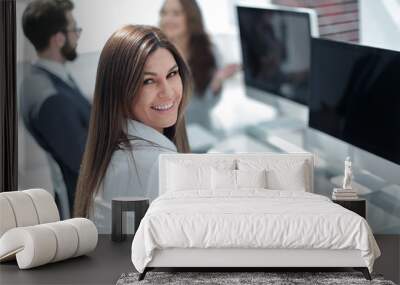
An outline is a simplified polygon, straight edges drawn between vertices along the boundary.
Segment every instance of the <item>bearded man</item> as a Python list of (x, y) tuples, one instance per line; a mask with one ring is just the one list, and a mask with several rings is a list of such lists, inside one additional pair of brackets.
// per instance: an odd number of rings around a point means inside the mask
[(65, 65), (66, 61), (73, 61), (77, 56), (76, 48), (82, 29), (78, 27), (72, 13), (74, 6), (70, 0), (36, 0), (29, 3), (23, 14), (22, 21), (23, 30), (25, 35), (33, 45), (39, 58), (30, 68), (21, 85), (20, 102), (20, 111), (26, 127), (37, 142), (56, 162), (60, 168), (67, 191), (70, 211), (72, 211), (76, 185), (87, 136), (91, 107), (89, 101), (85, 98), (74, 80), (69, 73)]

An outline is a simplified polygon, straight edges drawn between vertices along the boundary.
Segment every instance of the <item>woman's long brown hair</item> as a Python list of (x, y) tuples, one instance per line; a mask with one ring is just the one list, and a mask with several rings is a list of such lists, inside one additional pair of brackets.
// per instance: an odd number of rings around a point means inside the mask
[(193, 77), (195, 92), (196, 96), (203, 96), (206, 89), (210, 83), (216, 70), (217, 66), (210, 39), (205, 30), (202, 17), (201, 11), (196, 1), (194, 0), (179, 0), (185, 14), (187, 23), (187, 29), (189, 36), (189, 57), (187, 60)]
[(78, 180), (74, 208), (74, 216), (83, 217), (88, 217), (94, 198), (102, 182), (113, 153), (118, 148), (132, 148), (127, 132), (127, 119), (132, 117), (130, 110), (133, 100), (142, 87), (143, 77), (143, 69), (148, 56), (158, 48), (165, 48), (170, 51), (177, 63), (183, 86), (183, 94), (178, 113), (178, 118), (175, 125), (164, 130), (164, 134), (176, 145), (178, 152), (189, 152), (189, 147), (183, 114), (187, 104), (188, 97), (191, 92), (191, 80), (190, 73), (184, 61), (176, 49), (157, 28), (146, 26), (136, 26), (130, 25), (117, 30), (107, 41), (101, 53), (97, 71), (95, 90), (88, 137)]

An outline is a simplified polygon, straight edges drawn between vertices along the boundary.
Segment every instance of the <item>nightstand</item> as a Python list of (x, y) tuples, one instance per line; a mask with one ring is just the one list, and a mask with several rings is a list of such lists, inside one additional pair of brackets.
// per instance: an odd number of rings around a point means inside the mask
[(111, 236), (113, 241), (122, 241), (126, 239), (126, 234), (123, 234), (123, 227), (124, 229), (122, 214), (123, 216), (123, 212), (131, 211), (135, 211), (135, 233), (139, 226), (141, 220), (144, 216), (149, 206), (149, 198), (143, 197), (118, 197), (112, 199), (112, 234)]
[(366, 201), (365, 199), (345, 200), (335, 200), (334, 198), (333, 202), (338, 204), (345, 208), (354, 212), (361, 216), (361, 217), (366, 218)]

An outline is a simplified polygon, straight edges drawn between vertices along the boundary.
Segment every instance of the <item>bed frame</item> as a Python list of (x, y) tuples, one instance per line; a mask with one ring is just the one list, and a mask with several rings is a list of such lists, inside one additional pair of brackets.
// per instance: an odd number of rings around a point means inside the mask
[[(360, 250), (306, 249), (265, 249), (243, 248), (209, 248), (205, 249), (191, 248), (171, 248), (167, 249), (159, 249), (155, 250), (153, 258), (149, 263), (143, 272), (139, 276), (139, 280), (143, 280), (148, 271), (158, 268), (204, 268), (212, 270), (219, 268), (229, 268), (235, 271), (244, 271), (256, 268), (258, 269), (285, 268), (310, 268), (310, 272), (312, 268), (352, 268), (362, 272), (364, 276), (367, 280), (371, 280), (370, 274), (365, 262), (362, 258)], [(284, 154), (268, 153), (255, 153), (253, 154), (210, 154), (206, 156), (203, 154), (185, 154), (185, 159), (202, 161), (206, 160), (211, 162), (220, 159), (232, 159), (232, 161), (239, 158), (259, 157), (275, 159), (286, 159), (303, 160), (308, 163), (308, 180), (309, 182), (306, 188), (306, 192), (313, 192), (313, 176), (314, 162), (313, 155), (309, 153)], [(166, 191), (163, 186), (166, 180), (166, 166), (168, 161), (172, 161), (176, 159), (183, 160), (182, 154), (170, 154), (166, 155), (162, 154), (159, 160), (159, 169), (160, 195)]]
[(349, 267), (362, 272), (367, 281), (372, 279), (359, 250), (338, 250), (316, 249), (239, 249), (235, 248), (219, 249), (214, 249), (172, 248), (170, 249), (156, 250), (152, 260), (145, 269), (139, 276), (139, 280), (143, 280), (147, 272), (156, 268), (212, 268), (231, 268), (240, 271), (246, 271), (246, 269), (262, 268), (326, 268)]

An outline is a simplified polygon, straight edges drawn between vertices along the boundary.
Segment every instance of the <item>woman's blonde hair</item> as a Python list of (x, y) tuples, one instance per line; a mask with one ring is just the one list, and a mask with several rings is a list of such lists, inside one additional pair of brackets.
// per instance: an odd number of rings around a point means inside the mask
[(132, 149), (130, 140), (135, 139), (127, 136), (127, 119), (132, 117), (131, 112), (132, 102), (141, 89), (143, 81), (143, 69), (149, 55), (159, 48), (165, 48), (173, 55), (178, 67), (183, 86), (183, 93), (178, 112), (178, 116), (176, 124), (164, 130), (164, 134), (176, 145), (178, 152), (189, 152), (189, 148), (183, 112), (186, 107), (191, 90), (191, 78), (189, 70), (179, 53), (158, 28), (148, 26), (128, 25), (117, 30), (107, 41), (101, 53), (97, 73), (93, 105), (91, 114), (89, 131), (76, 191), (74, 209), (74, 216), (88, 217), (90, 208), (92, 207), (93, 199), (101, 184), (114, 151), (121, 148)]

